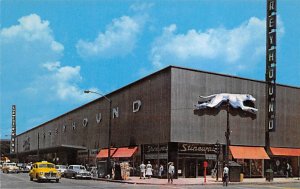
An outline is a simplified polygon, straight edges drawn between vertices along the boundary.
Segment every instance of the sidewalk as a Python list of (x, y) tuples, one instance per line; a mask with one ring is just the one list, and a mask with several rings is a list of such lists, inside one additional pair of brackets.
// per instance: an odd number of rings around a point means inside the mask
[[(110, 182), (114, 182), (132, 184), (156, 185), (168, 185), (168, 183), (167, 179), (161, 179), (155, 178), (147, 179), (141, 179), (138, 177), (131, 177), (127, 180), (114, 180), (99, 178), (95, 178), (93, 179), (98, 180)], [(270, 182), (266, 181), (266, 179), (264, 178), (243, 178), (245, 179), (241, 182), (229, 182), (229, 184), (239, 185), (246, 184), (269, 184), (296, 183), (300, 183), (300, 179), (299, 181), (298, 178), (274, 178), (274, 180)], [(221, 179), (220, 178), (217, 182), (215, 178), (207, 177), (206, 182), (205, 184), (204, 182), (204, 178), (202, 177), (200, 178), (184, 178), (174, 179), (173, 181), (173, 185), (222, 185)]]

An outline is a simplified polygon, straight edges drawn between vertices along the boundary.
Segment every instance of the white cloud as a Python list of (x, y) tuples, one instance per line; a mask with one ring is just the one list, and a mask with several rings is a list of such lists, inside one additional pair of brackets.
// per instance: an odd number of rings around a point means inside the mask
[[(46, 74), (41, 65), (45, 62), (54, 62), (59, 60), (63, 55), (64, 47), (62, 44), (55, 40), (49, 21), (41, 19), (39, 15), (35, 14), (29, 14), (18, 19), (18, 23), (5, 28), (1, 28), (0, 32), (1, 54), (1, 77), (4, 84), (2, 86), (4, 91), (11, 92), (18, 90), (23, 90), (29, 86), (27, 85), (33, 81), (42, 74)], [(13, 80), (15, 82), (9, 82)]]
[[(79, 85), (82, 81), (82, 77), (80, 73), (80, 66), (61, 66), (61, 62), (55, 61), (57, 62), (48, 62), (42, 65), (43, 68), (48, 71), (45, 75), (41, 76), (33, 82), (31, 84), (26, 90), (28, 92), (32, 94), (36, 94), (37, 95), (42, 93), (47, 94), (47, 98), (52, 99), (69, 100), (73, 101), (74, 100), (81, 102), (85, 102), (94, 98), (90, 95), (83, 95), (83, 89), (80, 88)], [(94, 88), (90, 90), (98, 90)]]
[(46, 68), (48, 71), (52, 71), (57, 70), (60, 66), (60, 62), (56, 61), (58, 62), (48, 62), (42, 65), (42, 67)]
[(31, 14), (23, 17), (18, 20), (19, 24), (20, 25), (15, 25), (8, 28), (6, 28), (2, 29), (0, 35), (1, 39), (5, 42), (9, 42), (17, 40), (20, 40), (28, 42), (40, 42), (44, 44), (48, 45), (51, 50), (57, 52), (62, 52), (64, 49), (63, 45), (54, 40), (54, 38), (52, 35), (52, 31), (49, 27), (49, 21), (40, 20), (42, 19), (37, 15), (35, 14)]
[(137, 36), (141, 30), (142, 24), (141, 20), (127, 16), (123, 16), (113, 20), (111, 24), (107, 26), (106, 31), (98, 34), (97, 38), (92, 42), (84, 40), (79, 40), (76, 46), (78, 54), (83, 57), (102, 57), (123, 56), (128, 54), (136, 47)]
[[(79, 86), (82, 79), (80, 72), (80, 66), (61, 66), (60, 59), (63, 55), (64, 47), (62, 44), (55, 40), (50, 24), (49, 20), (42, 20), (39, 15), (33, 14), (21, 17), (18, 21), (18, 24), (0, 30), (1, 50), (1, 78), (3, 82), (2, 89), (8, 94), (19, 94), (25, 91), (24, 97), (33, 98), (33, 97), (43, 103), (49, 99), (58, 100), (70, 100), (83, 102), (92, 98), (89, 96), (83, 95), (83, 93)], [(43, 97), (47, 95), (47, 99)]]
[[(162, 35), (155, 40), (152, 46), (150, 59), (155, 67), (162, 67), (169, 64), (185, 64), (193, 62), (195, 64), (201, 64), (201, 62), (212, 60), (218, 60), (222, 63), (226, 63), (228, 65), (236, 65), (236, 69), (244, 69), (248, 66), (243, 65), (243, 61), (247, 59), (253, 59), (263, 56), (265, 49), (265, 21), (255, 17), (253, 17), (236, 28), (229, 29), (223, 28), (214, 28), (203, 31), (197, 31), (194, 29), (189, 30), (184, 34), (176, 34), (176, 25), (174, 24), (164, 28)], [(279, 30), (280, 35), (285, 31), (279, 18)]]

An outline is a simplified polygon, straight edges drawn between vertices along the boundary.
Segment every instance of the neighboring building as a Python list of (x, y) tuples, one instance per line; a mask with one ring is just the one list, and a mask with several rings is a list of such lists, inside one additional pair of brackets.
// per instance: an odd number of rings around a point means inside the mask
[(1, 162), (0, 160), (1, 164), (2, 162), (6, 162), (9, 161), (9, 158), (7, 157), (10, 153), (10, 140), (8, 139), (0, 139), (0, 146), (1, 158)]
[[(242, 165), (246, 176), (250, 177), (264, 177), (264, 169), (272, 165), (276, 175), (280, 175), (285, 169), (284, 165), (288, 160), (293, 167), (294, 176), (298, 173), (297, 161), (299, 161), (300, 151), (300, 88), (281, 85), (277, 85), (277, 126), (275, 132), (270, 133), (270, 145), (276, 149), (266, 149), (272, 161), (265, 161), (263, 156), (266, 136), (265, 119), (266, 115), (265, 90), (265, 82), (177, 67), (170, 66), (111, 93), (106, 96), (112, 100), (112, 147), (118, 147), (138, 146), (138, 150), (133, 159), (134, 167), (142, 161), (146, 162), (151, 161), (155, 171), (161, 163), (166, 167), (168, 161), (173, 161), (179, 177), (195, 177), (203, 175), (203, 164), (204, 160), (208, 161), (208, 171), (215, 167), (216, 159), (216, 154), (214, 150), (214, 145), (217, 141), (221, 143), (222, 147), (220, 158), (222, 161), (225, 150), (226, 140), (225, 136), (227, 115), (225, 110), (203, 112), (195, 111), (194, 106), (201, 96), (221, 93), (250, 94), (256, 98), (255, 107), (259, 109), (256, 117), (249, 117), (238, 111), (233, 112), (229, 117), (231, 132), (231, 159), (235, 160)], [(19, 157), (25, 159), (38, 157), (60, 163), (74, 164), (72, 163), (92, 164), (99, 149), (107, 148), (108, 138), (109, 104), (107, 100), (102, 97), (23, 133), (17, 136), (18, 143), (17, 150)], [(244, 147), (255, 147), (254, 152), (262, 150), (262, 154), (252, 153), (257, 156), (249, 158), (237, 156), (239, 150), (248, 149)]]
[(0, 139), (0, 146), (1, 156), (5, 156), (9, 154), (10, 152), (10, 140), (8, 139)]

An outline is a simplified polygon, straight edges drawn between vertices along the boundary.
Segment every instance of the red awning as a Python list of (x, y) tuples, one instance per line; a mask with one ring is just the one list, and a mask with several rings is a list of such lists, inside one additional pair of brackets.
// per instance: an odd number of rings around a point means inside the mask
[(298, 148), (284, 148), (270, 147), (272, 154), (278, 156), (300, 156), (300, 149)]
[(118, 148), (112, 157), (115, 158), (127, 158), (132, 157), (135, 152), (137, 151), (137, 147), (121, 147), (123, 148)]
[[(98, 153), (96, 157), (99, 158), (107, 158), (108, 156), (108, 149), (101, 149), (99, 153)], [(110, 156), (113, 157), (111, 156), (115, 153), (116, 149), (117, 148), (111, 148), (110, 151)]]
[(232, 154), (235, 159), (270, 159), (265, 150), (263, 147), (254, 147), (236, 146), (230, 146), (230, 150)]

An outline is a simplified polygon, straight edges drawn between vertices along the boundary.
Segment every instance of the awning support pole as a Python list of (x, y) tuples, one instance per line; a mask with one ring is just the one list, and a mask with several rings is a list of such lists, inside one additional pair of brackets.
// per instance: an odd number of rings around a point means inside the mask
[(298, 155), (298, 180), (300, 180), (300, 157)]

